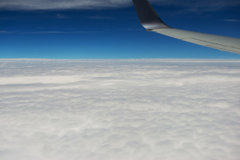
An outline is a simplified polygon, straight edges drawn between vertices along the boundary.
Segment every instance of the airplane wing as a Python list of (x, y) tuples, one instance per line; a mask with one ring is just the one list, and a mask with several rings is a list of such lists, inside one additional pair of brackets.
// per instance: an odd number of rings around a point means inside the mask
[(218, 50), (231, 52), (235, 53), (240, 54), (240, 39), (238, 38), (228, 37), (201, 33), (183, 30), (177, 29), (170, 27), (163, 22), (152, 7), (148, 0), (132, 0), (134, 4), (136, 10), (140, 21), (143, 26), (143, 27), (147, 29), (147, 31), (151, 31), (156, 32), (161, 34), (179, 39), (185, 41), (212, 48), (218, 49)]

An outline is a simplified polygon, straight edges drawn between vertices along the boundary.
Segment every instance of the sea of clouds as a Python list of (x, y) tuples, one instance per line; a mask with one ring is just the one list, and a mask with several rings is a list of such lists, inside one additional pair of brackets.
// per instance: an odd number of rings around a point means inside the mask
[(0, 160), (7, 160), (239, 160), (240, 154), (240, 61), (234, 60), (133, 60), (14, 60), (2, 60), (0, 62)]

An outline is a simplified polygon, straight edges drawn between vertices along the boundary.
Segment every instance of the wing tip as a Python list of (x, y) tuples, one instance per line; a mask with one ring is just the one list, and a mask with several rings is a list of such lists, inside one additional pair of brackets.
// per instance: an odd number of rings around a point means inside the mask
[(166, 28), (170, 28), (169, 26), (165, 24), (157, 14), (151, 5), (148, 1), (149, 0), (132, 0), (138, 16), (140, 21), (144, 28), (145, 28), (150, 31), (150, 30), (157, 29)]

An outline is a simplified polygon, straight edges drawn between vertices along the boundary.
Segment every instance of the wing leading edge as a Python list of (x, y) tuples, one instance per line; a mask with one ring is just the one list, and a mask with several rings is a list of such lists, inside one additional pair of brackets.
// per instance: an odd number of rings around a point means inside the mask
[(235, 38), (208, 34), (201, 33), (183, 30), (172, 28), (165, 24), (160, 18), (152, 7), (148, 0), (132, 0), (134, 4), (137, 13), (140, 21), (144, 28), (145, 28), (149, 31), (151, 31), (156, 32), (161, 34), (179, 39), (185, 41), (212, 48), (218, 49), (218, 50), (231, 52), (235, 53), (240, 54), (240, 40), (239, 38)]

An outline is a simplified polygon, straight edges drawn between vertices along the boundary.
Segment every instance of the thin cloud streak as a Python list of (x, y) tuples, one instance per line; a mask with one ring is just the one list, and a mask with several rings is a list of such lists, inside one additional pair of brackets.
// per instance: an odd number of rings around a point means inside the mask
[(8, 31), (0, 31), (0, 35), (1, 33), (6, 34), (11, 32)]
[(69, 32), (65, 31), (67, 32), (63, 31), (40, 31), (28, 32), (24, 32), (8, 31), (0, 31), (0, 34), (77, 34), (92, 33), (97, 33), (100, 31), (75, 31)]
[(36, 32), (23, 32), (20, 34), (74, 34), (89, 33), (96, 33), (100, 31), (77, 31), (71, 32), (57, 31), (38, 31)]
[(88, 16), (84, 18), (94, 19), (98, 19), (101, 20), (104, 19), (102, 20), (106, 19), (110, 20), (114, 20), (114, 18), (112, 17), (98, 16)]
[[(132, 4), (131, 0), (76, 0), (57, 0), (59, 1), (51, 0), (44, 0), (46, 1), (38, 0), (9, 0), (7, 1), (0, 1), (0, 9), (13, 10), (54, 10), (75, 9), (89, 9), (110, 8), (115, 8), (132, 6)], [(164, 6), (168, 5), (183, 6), (188, 8), (186, 9), (193, 11), (193, 12), (201, 10), (204, 11), (210, 11), (219, 10), (228, 7), (232, 7), (240, 5), (240, 1), (238, 0), (204, 0), (200, 1), (190, 0), (184, 0), (180, 1), (176, 0), (150, 0), (150, 2), (156, 4)]]
[(227, 19), (224, 21), (233, 22), (240, 22), (240, 20), (236, 19)]
[(61, 19), (66, 19), (68, 17), (62, 14), (58, 14), (57, 13), (56, 18)]

